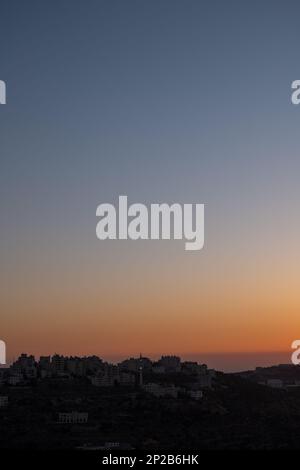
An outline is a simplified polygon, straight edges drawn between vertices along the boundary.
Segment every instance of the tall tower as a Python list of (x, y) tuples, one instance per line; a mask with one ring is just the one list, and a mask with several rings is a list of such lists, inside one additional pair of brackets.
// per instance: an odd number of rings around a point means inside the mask
[(142, 389), (143, 385), (143, 367), (142, 356), (140, 353), (139, 366), (139, 385)]

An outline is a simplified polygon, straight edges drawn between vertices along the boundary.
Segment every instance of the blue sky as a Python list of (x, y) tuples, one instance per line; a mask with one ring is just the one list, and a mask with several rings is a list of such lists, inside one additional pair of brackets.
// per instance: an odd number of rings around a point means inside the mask
[[(16, 293), (27, 269), (29, 285), (32, 271), (43, 272), (45, 294), (49, 283), (62, 283), (60, 278), (82, 270), (95, 288), (104, 271), (129, 270), (133, 258), (140, 268), (131, 275), (139, 277), (151, 266), (155, 274), (164, 266), (172, 279), (174, 263), (186, 279), (203, 278), (212, 284), (218, 271), (235, 280), (241, 268), (252, 278), (263, 257), (263, 270), (291, 270), (296, 277), (300, 228), (298, 217), (299, 183), (299, 108), (290, 105), (291, 82), (299, 78), (299, 1), (167, 1), (61, 0), (25, 2), (2, 0), (0, 10), (0, 78), (7, 83), (7, 105), (0, 108), (1, 251), (4, 304), (10, 306), (16, 320), (26, 316), (19, 306), (12, 306), (9, 293), (15, 284)], [(204, 252), (187, 258), (180, 244), (99, 244), (95, 236), (97, 205), (102, 202), (116, 202), (119, 194), (126, 194), (132, 202), (197, 202), (206, 204), (206, 244)], [(59, 270), (58, 281), (48, 274)], [(29, 287), (37, 289), (36, 280)], [(167, 258), (173, 260), (168, 268)]]

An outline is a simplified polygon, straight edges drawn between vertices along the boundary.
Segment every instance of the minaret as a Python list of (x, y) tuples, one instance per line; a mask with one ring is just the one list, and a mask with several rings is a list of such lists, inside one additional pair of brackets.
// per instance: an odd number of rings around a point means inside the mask
[(143, 371), (142, 360), (142, 356), (140, 353), (140, 357), (139, 374), (139, 385), (142, 389), (143, 385)]

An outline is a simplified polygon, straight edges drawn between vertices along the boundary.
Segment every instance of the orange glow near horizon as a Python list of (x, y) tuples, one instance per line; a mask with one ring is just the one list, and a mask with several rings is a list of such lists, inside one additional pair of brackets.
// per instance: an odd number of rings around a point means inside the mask
[(246, 353), (288, 351), (293, 340), (299, 336), (300, 328), (299, 310), (300, 304), (297, 294), (297, 283), (286, 276), (287, 271), (266, 272), (253, 270), (254, 265), (248, 265), (244, 277), (234, 270), (236, 266), (233, 262), (227, 276), (225, 270), (225, 263), (219, 265), (219, 272), (201, 270), (195, 263), (190, 270), (190, 276), (186, 277), (176, 263), (172, 264), (160, 259), (148, 264), (146, 273), (138, 263), (130, 267), (120, 267), (118, 271), (107, 270), (104, 278), (100, 268), (94, 268), (93, 276), (87, 277), (85, 271), (63, 272), (57, 277), (48, 273), (44, 278), (36, 271), (35, 276), (26, 278), (25, 273), (20, 272), (13, 280), (14, 290), (18, 294), (14, 297), (6, 293), (14, 291), (9, 285), (2, 301), (6, 317), (2, 327), (2, 335), (7, 344), (9, 357), (14, 356), (23, 351), (38, 355), (60, 353), (68, 355), (82, 355), (123, 356), (136, 355), (141, 351), (150, 355), (167, 354), (190, 355), (200, 353)]

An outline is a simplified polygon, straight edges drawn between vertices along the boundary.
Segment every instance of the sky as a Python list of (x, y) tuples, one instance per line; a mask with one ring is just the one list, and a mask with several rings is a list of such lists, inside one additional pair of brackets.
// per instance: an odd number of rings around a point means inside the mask
[[(0, 338), (6, 341), (9, 358), (25, 351), (36, 355), (56, 353), (116, 357), (175, 353), (188, 356), (227, 354), (230, 369), (233, 354), (289, 352), (292, 341), (300, 337), (299, 296), (300, 253), (299, 186), (300, 163), (299, 152), (300, 107), (291, 105), (291, 82), (300, 78), (299, 49), (299, 20), (300, 6), (298, 1), (194, 0), (87, 0), (20, 1), (2, 0), (0, 8), (0, 77), (7, 85), (7, 104), (0, 107), (0, 208), (1, 226), (0, 249)], [(183, 241), (99, 241), (96, 237), (96, 207), (103, 202), (116, 203), (121, 194), (127, 195), (130, 203), (205, 203), (205, 248), (198, 252), (186, 252)]]

